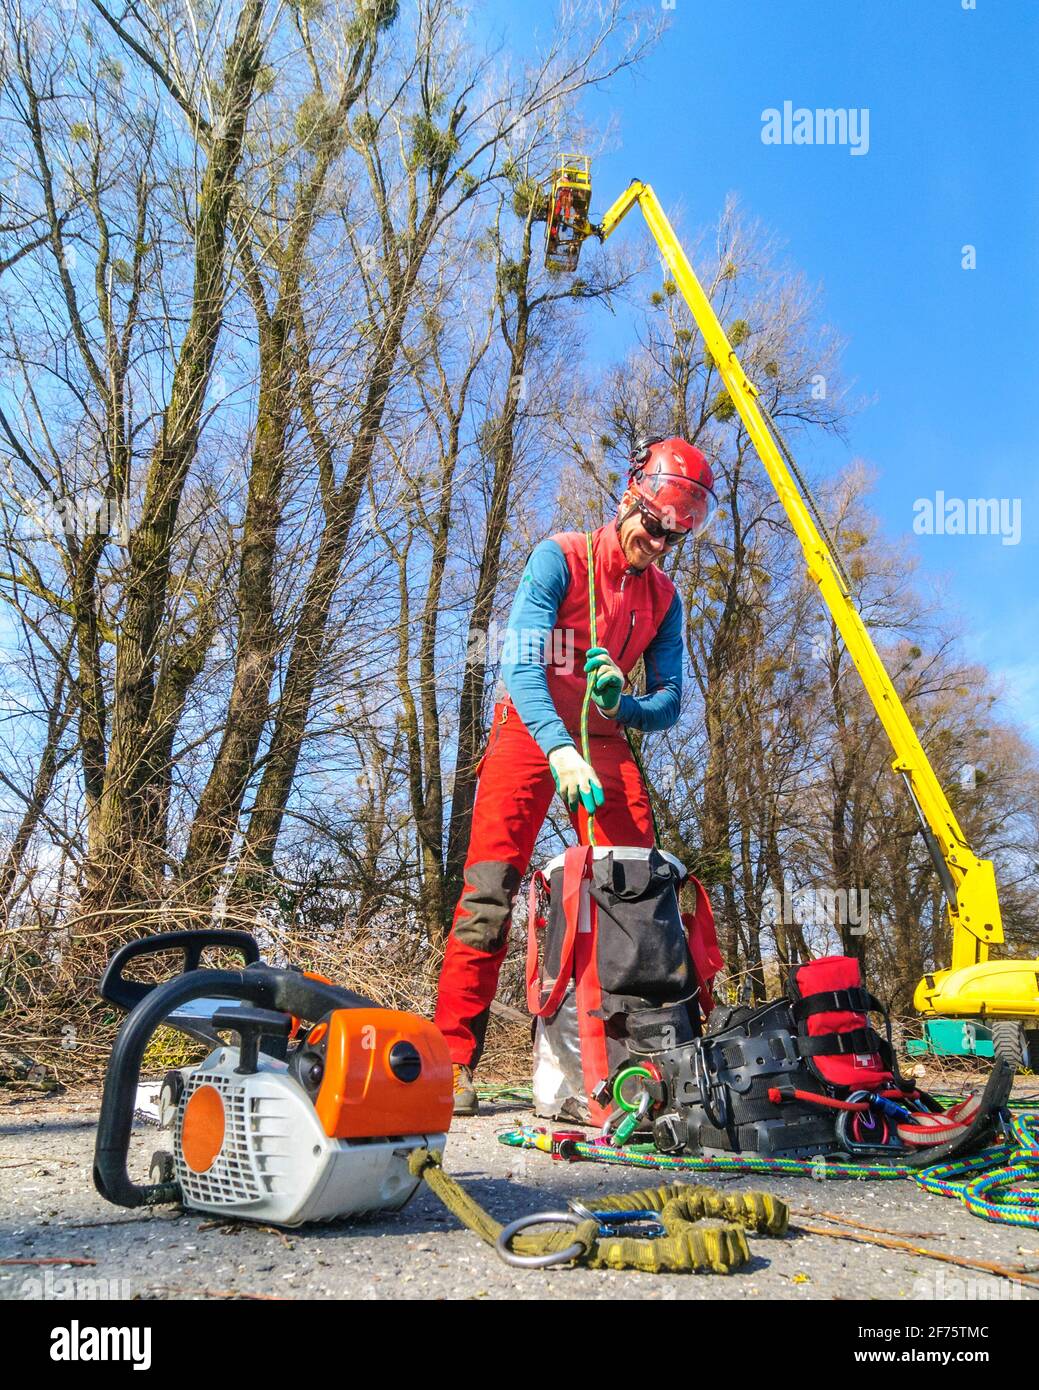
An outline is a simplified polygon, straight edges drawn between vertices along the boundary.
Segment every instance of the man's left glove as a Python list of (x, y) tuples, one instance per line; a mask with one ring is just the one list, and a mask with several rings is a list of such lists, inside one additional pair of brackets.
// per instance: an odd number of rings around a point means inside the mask
[(604, 790), (598, 777), (591, 766), (578, 752), (574, 744), (565, 744), (553, 749), (548, 755), (548, 760), (557, 789), (569, 811), (576, 812), (580, 803), (589, 815), (593, 815), (604, 803)]
[(614, 717), (618, 710), (624, 682), (623, 674), (613, 661), (606, 649), (601, 647), (594, 647), (589, 649), (584, 669), (586, 674), (594, 673), (592, 688), (592, 698), (607, 717)]

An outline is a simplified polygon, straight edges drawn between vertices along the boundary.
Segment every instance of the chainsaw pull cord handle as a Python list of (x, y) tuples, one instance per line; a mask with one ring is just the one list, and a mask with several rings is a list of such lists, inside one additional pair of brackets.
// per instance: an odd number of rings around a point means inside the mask
[(349, 991), (288, 971), (261, 965), (238, 971), (203, 969), (192, 970), (150, 990), (126, 1017), (116, 1037), (106, 1073), (94, 1155), (93, 1176), (95, 1187), (109, 1202), (128, 1207), (150, 1206), (179, 1200), (180, 1191), (178, 1183), (137, 1184), (128, 1176), (127, 1160), (142, 1059), (153, 1033), (176, 1009), (196, 998), (213, 997), (244, 1001), (313, 1021), (336, 1008), (373, 1007), (372, 1001)]

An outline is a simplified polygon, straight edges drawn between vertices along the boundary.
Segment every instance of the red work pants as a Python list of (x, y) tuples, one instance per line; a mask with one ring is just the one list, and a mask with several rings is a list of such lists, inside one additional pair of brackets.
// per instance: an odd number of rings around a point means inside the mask
[[(445, 1036), (454, 1064), (475, 1065), (482, 1051), (489, 1011), (506, 951), (513, 904), (556, 787), (546, 758), (510, 703), (495, 706), (494, 723), (479, 770), (462, 893), (455, 912), (440, 975), (435, 1022)], [(624, 734), (612, 733), (590, 739), (591, 762), (604, 790), (604, 803), (595, 816), (596, 844), (653, 847), (654, 835), (649, 795)], [(587, 842), (587, 819), (583, 810), (570, 817), (581, 842)]]

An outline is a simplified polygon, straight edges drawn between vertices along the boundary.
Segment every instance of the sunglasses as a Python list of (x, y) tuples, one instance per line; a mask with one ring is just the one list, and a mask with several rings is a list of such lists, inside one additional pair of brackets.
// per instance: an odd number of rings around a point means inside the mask
[(656, 540), (663, 539), (668, 547), (673, 546), (685, 538), (686, 532), (682, 530), (669, 530), (642, 504), (638, 502), (637, 507), (643, 528), (651, 539)]

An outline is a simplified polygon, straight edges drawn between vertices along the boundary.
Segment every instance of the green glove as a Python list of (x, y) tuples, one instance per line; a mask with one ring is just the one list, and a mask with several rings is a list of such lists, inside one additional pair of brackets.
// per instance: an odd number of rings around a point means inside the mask
[(553, 750), (547, 757), (558, 792), (571, 812), (576, 811), (580, 802), (587, 813), (591, 815), (603, 804), (604, 794), (602, 786), (589, 763), (581, 756), (573, 745), (563, 745)]
[(601, 647), (594, 647), (589, 649), (584, 669), (586, 674), (594, 673), (591, 697), (608, 716), (613, 717), (618, 711), (624, 681), (623, 674), (613, 661), (606, 649)]

